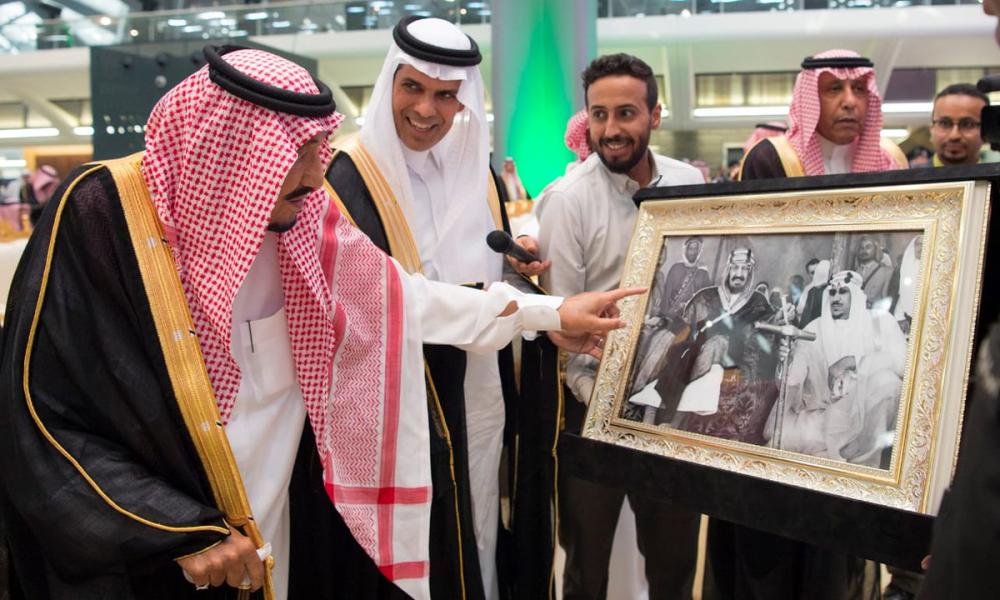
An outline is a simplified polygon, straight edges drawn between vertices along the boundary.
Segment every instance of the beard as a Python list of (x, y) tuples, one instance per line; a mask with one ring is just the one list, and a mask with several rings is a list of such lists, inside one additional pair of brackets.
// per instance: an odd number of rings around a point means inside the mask
[(603, 150), (606, 143), (628, 140), (628, 138), (623, 135), (602, 138), (595, 143), (597, 153), (605, 167), (613, 173), (622, 174), (626, 174), (634, 168), (647, 154), (650, 134), (648, 131), (637, 140), (632, 140), (634, 143), (634, 148), (632, 153), (623, 159), (617, 160), (609, 160), (605, 155)]
[(730, 293), (739, 293), (745, 290), (747, 286), (747, 281), (746, 279), (736, 282), (734, 282), (732, 278), (728, 278), (726, 282), (726, 286)]

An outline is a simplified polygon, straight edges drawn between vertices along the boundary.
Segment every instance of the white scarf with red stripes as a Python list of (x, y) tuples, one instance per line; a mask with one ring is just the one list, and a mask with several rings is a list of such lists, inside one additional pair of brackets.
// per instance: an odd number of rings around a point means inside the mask
[[(404, 365), (414, 362), (404, 322), (403, 286), (396, 266), (362, 234), (348, 224), (322, 189), (307, 196), (295, 227), (280, 235), (279, 258), (291, 346), (298, 380), (324, 467), (324, 482), (334, 504), (356, 538), (386, 576), (416, 598), (427, 596), (430, 481), (427, 418), (422, 383), (418, 392), (402, 389)], [(235, 97), (212, 82), (206, 66), (167, 93), (154, 108), (148, 122), (142, 172), (172, 248), (223, 423), (229, 419), (242, 376), (229, 348), (233, 301), (258, 252), (284, 179), (297, 157), (298, 148), (318, 133), (334, 131), (343, 116), (312, 118), (280, 113)], [(277, 56), (256, 49), (226, 53), (223, 58), (244, 73), (269, 85), (300, 93), (319, 92), (307, 70)]]

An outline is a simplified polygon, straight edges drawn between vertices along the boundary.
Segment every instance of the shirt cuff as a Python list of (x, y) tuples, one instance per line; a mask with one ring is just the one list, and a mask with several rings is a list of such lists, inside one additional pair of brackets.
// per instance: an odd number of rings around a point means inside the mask
[(520, 294), (517, 299), (518, 311), (521, 315), (522, 329), (526, 331), (552, 331), (561, 329), (561, 320), (557, 310), (563, 302), (563, 297), (532, 294)]

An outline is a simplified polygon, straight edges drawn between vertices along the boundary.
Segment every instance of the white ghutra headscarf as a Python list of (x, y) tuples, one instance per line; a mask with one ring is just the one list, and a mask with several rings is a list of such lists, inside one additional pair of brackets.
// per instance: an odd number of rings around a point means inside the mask
[[(485, 234), (497, 228), (486, 200), (489, 171), (489, 132), (485, 107), (483, 79), (478, 66), (451, 66), (417, 58), (405, 52), (393, 41), (374, 87), (369, 107), (360, 134), (363, 145), (374, 158), (408, 221), (414, 224), (414, 198), (403, 150), (393, 119), (392, 100), (394, 76), (401, 65), (406, 64), (435, 79), (462, 81), (457, 98), (465, 108), (457, 114), (452, 128), (432, 151), (440, 160), (446, 198), (446, 212), (437, 236), (430, 244), (420, 243), (421, 236), (433, 236), (434, 232), (412, 230), (419, 248), (432, 247), (431, 253), (420, 257), (430, 278), (453, 283), (496, 281), (501, 278), (502, 262), (485, 243)], [(469, 50), (473, 41), (453, 24), (438, 18), (426, 18), (413, 21), (406, 26), (408, 33), (420, 41), (445, 50)], [(445, 251), (461, 247), (463, 252)]]

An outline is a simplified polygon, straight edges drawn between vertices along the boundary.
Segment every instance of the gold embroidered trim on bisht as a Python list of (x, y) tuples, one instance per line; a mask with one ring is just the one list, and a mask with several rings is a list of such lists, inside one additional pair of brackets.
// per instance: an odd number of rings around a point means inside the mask
[(338, 150), (348, 155), (358, 170), (372, 198), (386, 233), (391, 255), (399, 262), (409, 274), (421, 272), (421, 261), (417, 247), (409, 228), (403, 211), (374, 159), (362, 145), (359, 136), (355, 135), (347, 138), (338, 146)]
[(783, 168), (787, 177), (800, 177), (805, 176), (804, 167), (798, 155), (786, 136), (776, 136), (771, 138), (766, 138), (773, 146), (777, 152)]
[(465, 600), (466, 596), (464, 555), (462, 541), (461, 514), (459, 502), (457, 481), (455, 473), (454, 454), (450, 433), (429, 367), (425, 361), (425, 374), (428, 392), (432, 399), (432, 405), (435, 411), (449, 451), (449, 467), (453, 488), (453, 495), (457, 532), (457, 555), (459, 564), (461, 599)]
[[(162, 228), (141, 172), (141, 152), (127, 157), (103, 163), (111, 173), (117, 188), (170, 380), (180, 413), (201, 461), (219, 509), (225, 514), (226, 521), (236, 527), (241, 527), (258, 549), (264, 545), (264, 540), (253, 518), (243, 482), (218, 412), (213, 389), (207, 372), (182, 285), (177, 272), (171, 250), (163, 234)], [(274, 560), (268, 560), (265, 572), (264, 596), (268, 600), (274, 599), (270, 570)]]
[(46, 439), (78, 472), (104, 502), (117, 512), (142, 524), (160, 530), (177, 533), (211, 532), (215, 533), (230, 534), (228, 529), (210, 525), (198, 526), (174, 526), (156, 522), (130, 512), (112, 499), (89, 474), (83, 466), (58, 442), (45, 426), (35, 409), (29, 384), (34, 343), (45, 297), (60, 224), (67, 200), (78, 184), (94, 172), (102, 168), (100, 164), (82, 172), (67, 188), (59, 200), (48, 246), (42, 278), (30, 328), (24, 357), (22, 386), (28, 410), (37, 427)]
[(357, 225), (354, 219), (340, 197), (328, 181), (327, 182), (324, 178), (323, 187), (329, 196), (332, 202), (334, 202), (341, 214), (350, 222), (352, 226), (357, 227)]

